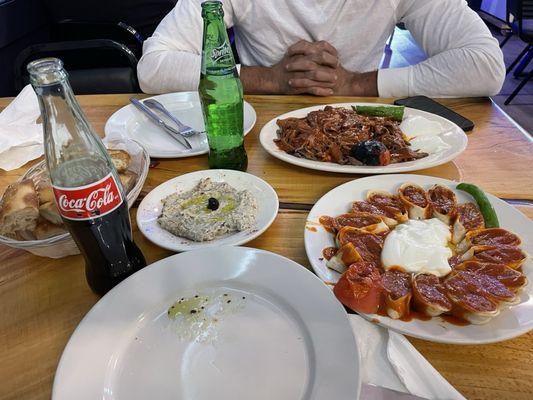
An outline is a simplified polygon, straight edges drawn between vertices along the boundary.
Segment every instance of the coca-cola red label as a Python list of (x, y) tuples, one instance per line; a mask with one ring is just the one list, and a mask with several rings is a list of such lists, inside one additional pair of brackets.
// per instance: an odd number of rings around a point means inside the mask
[(80, 187), (70, 188), (60, 187), (52, 185), (60, 213), (63, 217), (73, 220), (85, 220), (103, 216), (111, 212), (121, 205), (123, 200), (120, 190), (112, 173), (98, 181), (88, 185)]

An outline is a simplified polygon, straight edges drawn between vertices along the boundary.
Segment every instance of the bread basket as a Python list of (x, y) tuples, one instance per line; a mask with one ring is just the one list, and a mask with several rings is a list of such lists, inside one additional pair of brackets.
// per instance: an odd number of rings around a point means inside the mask
[[(17, 240), (0, 235), (0, 244), (6, 245), (11, 247), (28, 251), (36, 255), (51, 258), (60, 258), (81, 253), (70, 234), (67, 232), (44, 240)], [(146, 179), (149, 170), (150, 158), (147, 152), (138, 142), (128, 139), (122, 139), (118, 141), (111, 141), (104, 143), (108, 149), (118, 149), (127, 151), (130, 154), (131, 160), (128, 170), (136, 174), (137, 178), (134, 186), (127, 194), (128, 208), (132, 206), (139, 195)], [(18, 181), (30, 178), (37, 182), (43, 179), (48, 179), (48, 174), (45, 162), (44, 160), (31, 167)]]

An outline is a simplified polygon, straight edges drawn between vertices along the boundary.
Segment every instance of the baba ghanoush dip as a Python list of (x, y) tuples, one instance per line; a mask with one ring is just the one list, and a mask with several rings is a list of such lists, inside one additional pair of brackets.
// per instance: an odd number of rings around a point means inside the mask
[(158, 220), (160, 226), (174, 235), (186, 238), (197, 242), (210, 241), (230, 233), (239, 232), (252, 228), (256, 224), (257, 206), (256, 200), (248, 190), (237, 190), (225, 182), (214, 182), (209, 178), (204, 178), (191, 190), (181, 193), (172, 194), (163, 199), (163, 208)]

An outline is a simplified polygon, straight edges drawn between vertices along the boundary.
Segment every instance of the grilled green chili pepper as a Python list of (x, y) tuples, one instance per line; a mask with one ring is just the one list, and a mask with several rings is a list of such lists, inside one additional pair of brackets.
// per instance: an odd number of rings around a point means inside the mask
[(403, 120), (404, 110), (405, 106), (363, 106), (360, 105), (356, 106), (351, 106), (356, 113), (369, 116), (382, 117), (388, 117), (400, 122)]

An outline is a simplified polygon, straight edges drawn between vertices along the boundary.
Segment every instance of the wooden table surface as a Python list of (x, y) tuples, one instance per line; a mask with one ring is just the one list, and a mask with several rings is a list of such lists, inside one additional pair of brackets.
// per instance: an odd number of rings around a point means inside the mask
[[(89, 290), (85, 280), (82, 256), (72, 256), (57, 260), (38, 257), (24, 251), (0, 245), (0, 399), (45, 399), (50, 397), (54, 373), (63, 348), (78, 323), (99, 298)], [(475, 183), (512, 204), (533, 220), (533, 143), (528, 135), (507, 118), (503, 112), (486, 99), (446, 99), (443, 103), (476, 123), (476, 128), (469, 135), (468, 149), (453, 162), (418, 173)], [(247, 246), (261, 248), (284, 255), (309, 268), (304, 248), (303, 235), (307, 211), (294, 208), (306, 208), (331, 189), (361, 175), (345, 175), (313, 171), (288, 165), (268, 155), (261, 147), (258, 140), (259, 131), (266, 122), (280, 114), (296, 109), (326, 102), (323, 98), (300, 96), (246, 96), (257, 112), (258, 120), (245, 142), (249, 157), (249, 172), (268, 181), (278, 193), (282, 206), (275, 222), (266, 232)], [(518, 338), (493, 345), (467, 346), (438, 344), (416, 339), (409, 339), (444, 377), (469, 399), (533, 399), (533, 331)], [(207, 168), (206, 156), (184, 159), (162, 160), (150, 171), (141, 196), (164, 181), (184, 173)], [(79, 101), (96, 130), (102, 135), (105, 122), (110, 115), (128, 102), (129, 95), (79, 96)], [(150, 264), (172, 253), (152, 244), (142, 236), (134, 224), (134, 236)], [(0, 173), (0, 192), (27, 169), (28, 165), (18, 170)], [(327, 102), (379, 101), (389, 103), (391, 99), (328, 98)], [(0, 99), (0, 110), (8, 104), (11, 99)], [(132, 208), (132, 223), (137, 210)]]

